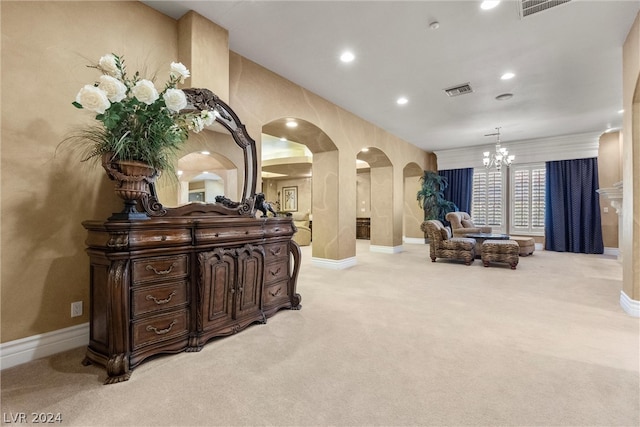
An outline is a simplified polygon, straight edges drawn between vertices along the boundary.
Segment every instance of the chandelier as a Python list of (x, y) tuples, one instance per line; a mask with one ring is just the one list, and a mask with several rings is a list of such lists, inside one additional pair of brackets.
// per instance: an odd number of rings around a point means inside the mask
[(512, 163), (515, 158), (514, 154), (509, 156), (508, 151), (505, 147), (501, 147), (500, 138), (500, 127), (496, 127), (497, 133), (486, 134), (485, 136), (496, 136), (497, 140), (495, 148), (495, 153), (491, 154), (488, 150), (482, 154), (484, 155), (483, 162), (484, 166), (488, 169), (495, 167), (499, 172), (503, 165), (508, 166)]

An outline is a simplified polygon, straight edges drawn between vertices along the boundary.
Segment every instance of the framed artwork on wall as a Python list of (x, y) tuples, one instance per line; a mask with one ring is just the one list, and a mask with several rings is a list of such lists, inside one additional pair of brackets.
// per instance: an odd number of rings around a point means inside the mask
[(297, 186), (290, 187), (282, 187), (282, 204), (284, 212), (294, 212), (298, 210)]

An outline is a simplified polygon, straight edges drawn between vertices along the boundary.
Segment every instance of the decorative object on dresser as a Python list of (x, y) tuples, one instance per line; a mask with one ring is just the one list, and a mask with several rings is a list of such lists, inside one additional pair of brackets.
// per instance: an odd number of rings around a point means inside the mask
[(146, 181), (148, 192), (140, 201), (148, 220), (140, 221), (131, 219), (111, 218), (105, 221), (84, 221), (83, 226), (88, 230), (87, 251), (90, 258), (90, 342), (83, 364), (96, 363), (105, 366), (107, 373), (106, 384), (129, 380), (133, 369), (146, 359), (157, 354), (199, 351), (211, 338), (235, 334), (255, 322), (263, 323), (280, 309), (301, 309), (301, 298), (296, 289), (301, 257), (300, 247), (292, 238), (295, 228), (291, 217), (256, 217), (256, 198), (257, 165), (255, 144), (234, 112), (213, 93), (205, 89), (184, 89), (191, 107), (197, 111), (205, 109), (215, 112), (215, 120), (229, 131), (237, 145), (244, 150), (245, 162), (244, 191), (240, 203), (220, 195), (212, 204), (192, 203), (176, 208), (166, 208), (158, 201), (154, 181)]
[(187, 139), (190, 131), (199, 132), (207, 125), (213, 124), (215, 109), (185, 110), (188, 104), (187, 94), (176, 86), (190, 76), (189, 70), (181, 63), (171, 63), (169, 78), (162, 89), (158, 92), (152, 80), (144, 78), (138, 71), (131, 75), (127, 74), (124, 58), (114, 54), (106, 54), (96, 64), (91, 66), (102, 73), (98, 82), (81, 88), (72, 104), (76, 107), (95, 113), (96, 122), (78, 131), (62, 142), (74, 142), (79, 146), (83, 161), (93, 159), (100, 160), (110, 179), (116, 182), (115, 193), (124, 200), (125, 206), (122, 212), (113, 215), (113, 219), (147, 220), (148, 216), (136, 210), (137, 202), (149, 196), (147, 192), (149, 186), (161, 172), (173, 174), (176, 154)]
[(265, 201), (265, 197), (264, 193), (257, 193), (256, 196), (256, 202), (255, 200), (256, 209), (262, 212), (262, 217), (267, 217), (268, 216), (267, 212), (271, 212), (272, 213), (274, 217), (278, 216), (276, 212), (271, 205), (271, 204)]

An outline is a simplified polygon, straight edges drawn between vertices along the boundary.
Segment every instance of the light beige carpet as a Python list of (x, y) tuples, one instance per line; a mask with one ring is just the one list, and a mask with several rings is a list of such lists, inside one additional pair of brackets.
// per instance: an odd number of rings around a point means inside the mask
[(105, 371), (99, 367), (80, 365), (85, 349), (81, 348), (2, 371), (2, 413), (60, 412), (65, 426), (194, 426), (198, 425), (383, 426), (445, 425), (512, 426), (640, 426), (639, 319), (628, 316), (620, 307), (621, 265), (612, 257), (536, 251), (532, 257), (522, 258), (515, 272), (504, 266), (484, 268), (479, 260), (469, 267), (453, 262), (428, 260), (428, 246), (406, 244), (404, 252), (394, 255), (369, 252), (368, 241), (357, 241), (357, 266), (346, 270), (328, 270), (311, 265), (311, 247), (303, 247), (303, 264), (298, 285), (303, 307), (301, 311), (280, 311), (264, 325), (255, 325), (234, 336), (210, 341), (200, 353), (186, 353), (153, 359), (136, 368), (129, 382), (104, 386)]

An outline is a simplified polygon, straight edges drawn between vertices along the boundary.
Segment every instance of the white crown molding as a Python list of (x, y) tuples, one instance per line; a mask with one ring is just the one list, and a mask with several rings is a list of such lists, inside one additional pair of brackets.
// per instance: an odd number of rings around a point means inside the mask
[(355, 266), (357, 263), (356, 257), (352, 257), (339, 260), (335, 260), (322, 258), (312, 257), (312, 265), (323, 268), (338, 270), (345, 269)]
[(89, 345), (89, 338), (90, 334), (89, 323), (85, 323), (80, 325), (70, 327), (42, 334), (32, 336), (0, 344), (0, 369), (5, 369), (75, 348)]
[(640, 301), (631, 299), (624, 291), (621, 291), (620, 300), (620, 304), (624, 311), (628, 314), (633, 317), (640, 317)]
[[(502, 146), (507, 148), (510, 154), (515, 155), (514, 165), (573, 159), (598, 157), (599, 142), (602, 132), (585, 133), (509, 142), (501, 141)], [(488, 151), (493, 152), (495, 148), (495, 142), (487, 145), (467, 147), (459, 149), (443, 150), (435, 151), (437, 158), (438, 170), (484, 167), (482, 163), (483, 152)]]
[(381, 253), (394, 254), (399, 253), (404, 251), (403, 247), (401, 245), (399, 246), (390, 246), (374, 245), (370, 245), (369, 251), (374, 252)]

